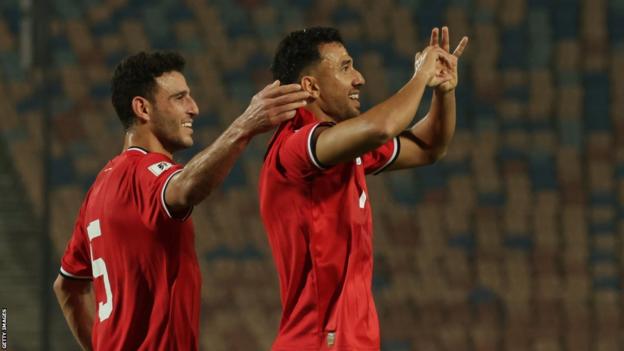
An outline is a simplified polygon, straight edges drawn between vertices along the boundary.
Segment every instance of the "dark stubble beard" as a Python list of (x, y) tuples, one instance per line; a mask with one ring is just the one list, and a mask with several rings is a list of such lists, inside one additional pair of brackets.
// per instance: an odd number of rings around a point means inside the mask
[(165, 149), (172, 153), (190, 147), (190, 146), (185, 145), (181, 139), (180, 132), (181, 126), (178, 120), (171, 118), (167, 118), (156, 109), (155, 108), (154, 133)]

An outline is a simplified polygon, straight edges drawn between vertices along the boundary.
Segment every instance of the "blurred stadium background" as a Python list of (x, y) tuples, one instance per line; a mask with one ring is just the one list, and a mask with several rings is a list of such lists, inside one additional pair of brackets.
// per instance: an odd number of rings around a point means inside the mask
[[(453, 47), (463, 33), (472, 37), (460, 68), (457, 133), (447, 157), (432, 167), (368, 178), (374, 211), (376, 260), (374, 286), (385, 351), (430, 350), (624, 351), (622, 282), (624, 258), (624, 0), (295, 0), (156, 0), (61, 0), (37, 1), (1, 0), (0, 7), (0, 306), (8, 308), (9, 350), (77, 350), (49, 289), (84, 193), (105, 161), (122, 150), (122, 130), (109, 101), (109, 81), (114, 65), (126, 55), (148, 49), (178, 49), (188, 60), (187, 76), (202, 113), (195, 125), (196, 146), (181, 156), (182, 161), (210, 143), (245, 107), (253, 93), (270, 81), (268, 67), (279, 39), (288, 31), (311, 25), (331, 25), (340, 28), (357, 65), (367, 79), (364, 99), (366, 108), (385, 99), (411, 76), (414, 53), (424, 47), (432, 26), (450, 26)], [(219, 191), (193, 212), (203, 278), (201, 340), (203, 350), (268, 350), (276, 331), (280, 312), (277, 278), (258, 214), (256, 183), (268, 134), (252, 143)]]

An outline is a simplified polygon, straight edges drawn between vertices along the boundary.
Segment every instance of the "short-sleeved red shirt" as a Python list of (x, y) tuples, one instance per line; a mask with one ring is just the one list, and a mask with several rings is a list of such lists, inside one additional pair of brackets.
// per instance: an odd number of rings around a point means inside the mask
[(316, 159), (313, 132), (321, 123), (307, 110), (299, 109), (295, 118), (281, 125), (271, 141), (260, 175), (259, 188), (261, 213), (278, 272), (283, 310), (278, 335), (273, 345), (273, 351), (310, 350), (379, 350), (380, 344), (377, 314), (371, 292), (373, 259), (372, 242), (372, 218), (364, 174), (381, 172), (397, 158), (399, 151), (399, 140), (395, 138), (377, 149), (362, 155), (352, 161), (326, 168)]
[(132, 147), (110, 161), (98, 175), (81, 207), (72, 236), (61, 262), (61, 274), (68, 279), (89, 279), (93, 281), (96, 303), (96, 313), (93, 327), (92, 340), (94, 350), (198, 350), (198, 339), (200, 300), (200, 273), (194, 246), (194, 229), (188, 213), (186, 217), (179, 219), (172, 217), (164, 201), (164, 193), (169, 180), (183, 168), (166, 156), (158, 153), (150, 153), (140, 148)]

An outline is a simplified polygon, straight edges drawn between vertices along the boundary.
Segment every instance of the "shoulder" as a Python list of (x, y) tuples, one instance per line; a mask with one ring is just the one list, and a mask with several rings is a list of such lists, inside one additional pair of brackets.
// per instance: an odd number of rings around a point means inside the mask
[(112, 165), (101, 172), (104, 174), (109, 174), (120, 182), (129, 181), (133, 183), (137, 182), (141, 183), (145, 181), (151, 182), (161, 178), (166, 178), (171, 173), (183, 167), (178, 164), (166, 155), (154, 152), (150, 152), (140, 149), (130, 148), (112, 161)]
[(151, 156), (146, 156), (139, 164), (142, 170), (145, 170), (150, 173), (157, 177), (164, 173), (166, 171), (172, 168), (177, 165), (173, 161), (165, 157), (154, 156), (150, 157)]
[(178, 165), (166, 155), (153, 152), (146, 152), (144, 153), (134, 152), (127, 155), (127, 162), (128, 162), (134, 165), (139, 173), (151, 174), (157, 178), (168, 170)]

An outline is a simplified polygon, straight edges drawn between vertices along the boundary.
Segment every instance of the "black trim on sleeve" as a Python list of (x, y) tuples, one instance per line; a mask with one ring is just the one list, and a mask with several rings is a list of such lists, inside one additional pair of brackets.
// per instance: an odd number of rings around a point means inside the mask
[(400, 146), (401, 146), (400, 142), (400, 138), (397, 136), (394, 138), (396, 142), (396, 149), (393, 158), (377, 171), (373, 172), (373, 175), (377, 175), (379, 174), (390, 166), (398, 159), (400, 152)]
[(314, 132), (315, 134), (317, 128), (322, 126), (326, 127), (330, 127), (336, 124), (332, 122), (322, 122), (319, 123), (311, 129), (308, 139), (308, 151), (314, 165), (321, 170), (325, 170), (331, 167), (322, 164), (318, 159), (316, 152), (316, 148), (317, 138), (314, 137)]
[(181, 221), (186, 221), (190, 216), (192, 212), (193, 208), (192, 206), (188, 209), (185, 215), (181, 217), (172, 215), (172, 214), (165, 200), (165, 195), (167, 187), (169, 183), (174, 176), (182, 171), (182, 169), (178, 169), (171, 174), (165, 182), (161, 193), (161, 197), (162, 205), (165, 210), (165, 211), (169, 218)]

